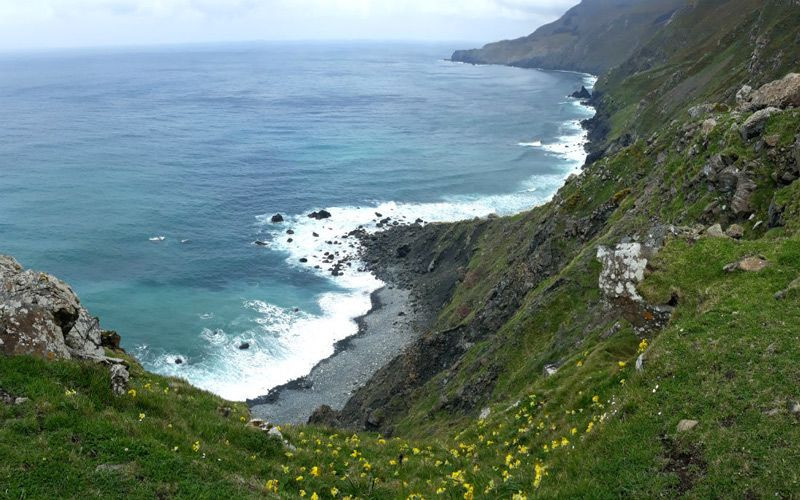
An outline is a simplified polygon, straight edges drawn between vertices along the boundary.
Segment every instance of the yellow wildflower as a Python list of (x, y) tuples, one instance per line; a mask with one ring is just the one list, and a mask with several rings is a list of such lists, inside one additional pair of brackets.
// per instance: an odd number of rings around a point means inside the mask
[(295, 478), (296, 483), (297, 482), (301, 482), (305, 479), (304, 478), (302, 475), (300, 475)]
[(534, 466), (534, 479), (533, 484), (534, 488), (538, 488), (540, 486), (542, 478), (546, 473), (546, 468), (541, 464), (537, 462)]
[(199, 441), (195, 441), (192, 445), (192, 449), (194, 452), (198, 452), (200, 448), (200, 443)]
[(576, 364), (577, 367), (582, 367), (583, 365), (583, 361), (581, 360), (579, 360)]
[(571, 436), (572, 435), (575, 435), (577, 432), (577, 428), (573, 427), (570, 431)]
[(339, 491), (336, 487), (332, 487), (330, 490), (330, 492), (331, 496), (335, 498), (338, 495)]
[(131, 398), (135, 398), (137, 393), (135, 389), (132, 388), (128, 390), (127, 393)]
[(265, 489), (269, 492), (273, 493), (277, 493), (278, 491), (278, 481), (274, 479), (271, 479), (265, 482)]
[(144, 414), (146, 413), (139, 413), (138, 418), (140, 422), (144, 419), (146, 415)]
[(317, 466), (313, 466), (310, 471), (310, 475), (311, 475), (314, 477), (318, 477), (319, 475), (319, 470)]
[(513, 494), (512, 499), (513, 500), (527, 500), (527, 496), (525, 495), (520, 491), (518, 492)]
[(316, 492), (312, 492), (311, 497), (310, 495), (310, 500), (318, 500), (319, 498)]

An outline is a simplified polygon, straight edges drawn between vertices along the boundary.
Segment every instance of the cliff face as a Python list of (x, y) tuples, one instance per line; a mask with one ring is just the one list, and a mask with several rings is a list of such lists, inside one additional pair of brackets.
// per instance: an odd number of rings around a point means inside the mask
[(610, 2), (603, 0), (584, 0), (555, 22), (541, 27), (529, 36), (489, 44), (480, 49), (456, 51), (451, 58), (455, 61), (478, 64), (499, 64), (533, 68), (571, 70), (596, 74), (601, 74), (623, 62), (655, 32), (669, 23), (675, 13), (686, 4), (686, 0), (621, 0)]
[[(100, 496), (217, 497), (297, 496), (383, 498), (450, 496), (462, 498), (774, 497), (794, 498), (800, 490), (797, 473), (800, 409), (800, 341), (800, 75), (800, 1), (698, 0), (686, 3), (663, 27), (639, 40), (627, 59), (601, 78), (593, 99), (600, 111), (592, 126), (598, 152), (580, 174), (570, 177), (549, 203), (511, 217), (393, 228), (376, 235), (363, 235), (364, 259), (381, 278), (413, 291), (415, 304), (431, 313), (422, 337), (359, 389), (341, 412), (318, 412), (314, 425), (276, 429), (261, 421), (247, 422), (246, 410), (177, 381), (147, 373), (131, 361), (131, 388), (123, 398), (111, 396), (108, 370), (70, 360), (49, 362), (33, 357), (0, 357), (0, 482), (9, 496), (80, 496), (91, 483)], [(0, 337), (6, 345), (29, 308), (47, 324), (46, 335), (60, 343), (74, 329), (78, 302), (64, 284), (20, 269), (11, 259), (0, 258)], [(346, 432), (324, 428), (322, 424), (346, 427)]]

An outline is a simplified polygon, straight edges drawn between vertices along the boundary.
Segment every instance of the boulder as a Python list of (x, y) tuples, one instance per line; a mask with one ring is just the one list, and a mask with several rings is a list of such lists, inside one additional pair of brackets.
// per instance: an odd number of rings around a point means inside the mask
[(284, 221), (284, 220), (283, 216), (279, 213), (274, 215), (271, 217), (271, 222), (274, 223), (280, 223)]
[(643, 301), (635, 286), (643, 280), (647, 263), (647, 259), (643, 254), (642, 244), (638, 243), (621, 243), (613, 250), (603, 246), (599, 247), (597, 251), (597, 259), (602, 263), (602, 269), (599, 280), (599, 287), (605, 296), (614, 299), (621, 298), (630, 299), (637, 302)]
[(698, 421), (694, 420), (687, 419), (683, 419), (678, 423), (677, 428), (677, 432), (687, 432), (691, 430), (696, 427), (699, 423)]
[(729, 237), (735, 239), (741, 239), (744, 233), (744, 229), (738, 224), (733, 224), (726, 229), (725, 234)]
[(713, 225), (706, 229), (704, 233), (707, 237), (716, 238), (726, 238), (728, 237), (722, 229), (721, 224), (718, 223)]
[(745, 85), (738, 91), (735, 97), (738, 109), (744, 109), (750, 102), (752, 98), (753, 90), (751, 86)]
[(114, 395), (119, 396), (125, 395), (128, 389), (130, 375), (128, 369), (122, 364), (114, 364), (109, 368), (111, 383), (111, 390)]
[(646, 245), (635, 243), (620, 243), (613, 249), (602, 246), (597, 249), (597, 258), (602, 264), (599, 280), (599, 287), (607, 303), (612, 306), (627, 320), (631, 323), (636, 333), (641, 335), (663, 328), (668, 322), (674, 309), (670, 306), (654, 306), (647, 304), (643, 298), (638, 292), (636, 287), (644, 278), (649, 258), (655, 254), (659, 245), (655, 243)]
[(751, 200), (754, 192), (757, 186), (753, 180), (749, 178), (746, 174), (743, 173), (739, 175), (735, 193), (731, 202), (731, 207), (736, 215), (744, 215), (752, 213), (752, 209)]
[(704, 115), (705, 115), (713, 110), (713, 106), (710, 104), (700, 104), (702, 105), (697, 105), (690, 108), (687, 111), (691, 119), (696, 119)]
[(800, 290), (800, 276), (794, 280), (784, 289), (776, 293), (773, 297), (777, 300), (782, 300), (786, 298), (792, 291)]
[(754, 272), (759, 272), (766, 268), (768, 263), (765, 259), (759, 256), (750, 256), (733, 263), (724, 266), (723, 270), (730, 273), (735, 271)]
[(766, 84), (754, 91), (744, 92), (744, 87), (737, 95), (737, 104), (740, 110), (749, 111), (759, 110), (770, 107), (785, 109), (789, 107), (800, 107), (800, 74), (796, 73), (790, 73), (783, 78)]
[(784, 224), (783, 217), (783, 213), (784, 207), (777, 204), (773, 198), (768, 208), (768, 218), (767, 222), (769, 228), (782, 227)]
[(780, 112), (780, 109), (773, 107), (767, 107), (752, 114), (740, 127), (739, 131), (742, 138), (745, 142), (760, 135), (763, 131), (768, 119), (773, 115)]
[(717, 125), (717, 121), (712, 118), (703, 121), (701, 128), (701, 132), (704, 137), (707, 137), (715, 129)]
[(317, 425), (332, 428), (338, 426), (338, 416), (337, 412), (327, 405), (322, 405), (315, 410), (309, 418), (307, 423), (311, 425)]
[(740, 169), (734, 166), (727, 166), (717, 176), (716, 181), (717, 189), (723, 193), (731, 193), (735, 191), (739, 182), (739, 179), (741, 174)]

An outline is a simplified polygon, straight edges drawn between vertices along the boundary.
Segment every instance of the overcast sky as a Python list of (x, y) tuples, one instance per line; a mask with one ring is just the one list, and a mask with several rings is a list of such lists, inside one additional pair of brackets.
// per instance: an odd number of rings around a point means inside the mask
[(526, 35), (537, 27), (558, 17), (579, 0), (0, 0), (0, 50), (7, 51), (20, 49), (229, 41), (367, 39), (396, 40), (451, 40), (485, 42)]

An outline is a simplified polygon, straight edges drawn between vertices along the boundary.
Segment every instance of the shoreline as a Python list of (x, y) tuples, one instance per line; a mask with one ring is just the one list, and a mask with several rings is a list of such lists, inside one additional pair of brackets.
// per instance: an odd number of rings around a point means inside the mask
[[(367, 313), (352, 319), (358, 326), (357, 333), (335, 342), (333, 354), (315, 364), (308, 374), (272, 388), (267, 394), (245, 400), (254, 416), (278, 424), (305, 424), (318, 407), (325, 405), (339, 413), (357, 390), (367, 384), (374, 374), (403, 352), (407, 346), (419, 337), (420, 325), (430, 319), (428, 314), (421, 314), (412, 310), (415, 303), (409, 291), (397, 288), (407, 286), (410, 291), (412, 285), (381, 276), (383, 285), (370, 293), (371, 306)], [(583, 147), (585, 155), (582, 163), (563, 177), (562, 186), (570, 176), (584, 167), (591, 155), (591, 127), (598, 114), (596, 103), (590, 100), (576, 100), (580, 106), (592, 109), (592, 117), (579, 121), (581, 134), (573, 139)], [(540, 71), (556, 71), (580, 75), (593, 91), (597, 79), (595, 75), (574, 71), (533, 69)], [(369, 269), (370, 274), (377, 277), (374, 269)], [(395, 321), (398, 317), (405, 321)]]
[(292, 424), (305, 424), (314, 411), (325, 404), (337, 411), (341, 410), (355, 391), (362, 386), (379, 370), (417, 338), (416, 325), (418, 318), (411, 308), (410, 292), (388, 284), (370, 294), (372, 307), (367, 313), (354, 319), (358, 326), (358, 333), (335, 342), (333, 354), (317, 363), (307, 375), (273, 388), (266, 395), (246, 401), (253, 416), (279, 425)]

